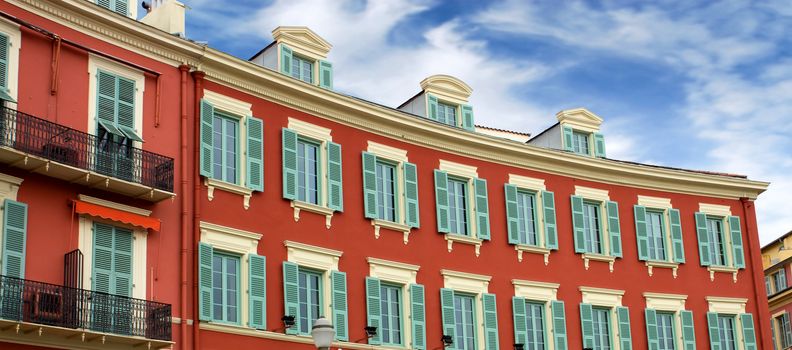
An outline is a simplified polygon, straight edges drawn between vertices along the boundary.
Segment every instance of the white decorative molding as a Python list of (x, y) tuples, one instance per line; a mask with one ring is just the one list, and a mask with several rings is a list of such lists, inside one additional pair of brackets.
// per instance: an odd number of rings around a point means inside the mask
[(478, 178), (477, 167), (462, 164), (440, 159), (439, 164), (439, 170), (446, 171), (448, 174), (462, 177), (471, 179)]
[(538, 254), (542, 254), (544, 258), (544, 263), (546, 267), (549, 263), (549, 257), (551, 250), (547, 248), (540, 247), (527, 245), (518, 244), (513, 247), (517, 253), (518, 262), (522, 262), (523, 258), (523, 252)]
[(235, 253), (242, 255), (250, 253), (257, 254), (257, 250), (258, 244), (262, 236), (261, 234), (201, 221), (199, 224), (200, 230), (200, 241), (209, 244), (218, 249)]
[(370, 257), (366, 258), (370, 266), (369, 276), (377, 278), (384, 281), (392, 282), (407, 286), (411, 284), (416, 284), (416, 279), (420, 266), (398, 262), (391, 261)]
[(459, 105), (466, 104), (472, 92), (471, 87), (459, 79), (453, 76), (439, 74), (441, 75), (433, 75), (426, 78), (419, 83), (425, 95), (430, 94), (437, 96), (440, 100), (445, 101)]
[(672, 209), (671, 200), (668, 198), (654, 197), (638, 195), (638, 205), (644, 206), (649, 208), (666, 209)]
[(321, 270), (326, 271), (338, 270), (338, 262), (343, 253), (340, 251), (287, 240), (283, 242), (287, 250), (287, 261), (294, 263), (298, 265)]
[(541, 191), (546, 189), (545, 180), (541, 179), (523, 176), (513, 174), (509, 174), (509, 183), (523, 189), (531, 190), (536, 191)]
[(93, 204), (115, 209), (143, 216), (150, 216), (151, 212), (150, 210), (135, 207), (106, 200), (102, 199), (81, 194), (79, 194), (77, 198), (81, 201)]
[(291, 206), (294, 210), (294, 218), (295, 222), (299, 222), (301, 211), (305, 211), (315, 213), (322, 215), (326, 217), (325, 225), (328, 230), (331, 226), (331, 222), (334, 212), (332, 209), (316, 205), (309, 203), (298, 201), (291, 201)]
[(240, 118), (243, 118), (252, 115), (252, 104), (220, 94), (210, 90), (204, 90), (203, 100), (204, 99), (211, 103), (214, 108), (227, 113), (232, 114)]
[(272, 31), (273, 39), (278, 43), (284, 43), (301, 55), (304, 55), (315, 60), (324, 60), (332, 47), (331, 44), (307, 27), (303, 26), (279, 26)]
[(557, 300), (557, 291), (560, 284), (554, 283), (540, 282), (516, 279), (512, 279), (512, 283), (515, 289), (515, 296), (524, 298), (529, 300), (546, 302), (550, 301)]
[(589, 253), (585, 253), (580, 255), (584, 262), (584, 267), (587, 271), (589, 268), (589, 261), (596, 261), (607, 262), (609, 266), (609, 271), (612, 273), (614, 270), (614, 265), (616, 257), (612, 256), (597, 254)]
[(574, 109), (562, 110), (555, 115), (561, 126), (562, 125), (569, 125), (577, 130), (588, 132), (598, 132), (603, 119), (592, 112), (584, 108), (576, 108)]
[(646, 308), (655, 310), (677, 312), (685, 309), (685, 303), (688, 295), (686, 295), (659, 293), (646, 292), (642, 294), (646, 300)]
[(709, 312), (723, 313), (728, 314), (740, 314), (745, 313), (745, 309), (746, 305), (748, 299), (742, 298), (719, 297), (711, 296), (704, 297), (708, 303)]
[(592, 304), (593, 305), (614, 308), (612, 307), (622, 306), (622, 298), (625, 292), (626, 291), (581, 286), (579, 289), (582, 295), (582, 303)]
[(448, 288), (457, 291), (470, 293), (479, 295), (480, 294), (488, 293), (488, 286), (492, 276), (481, 275), (442, 269), (440, 272), (444, 279), (444, 288)]
[(603, 202), (610, 200), (609, 195), (609, 190), (598, 189), (580, 186), (575, 186), (575, 195), (580, 196), (586, 199), (594, 200)]
[(480, 250), (482, 243), (481, 239), (455, 234), (445, 234), (444, 236), (447, 242), (447, 248), (448, 252), (452, 252), (453, 248), (453, 244), (456, 242), (462, 244), (467, 244), (474, 245), (475, 249), (475, 254), (477, 258), (480, 254)]
[(737, 280), (739, 269), (735, 267), (723, 266), (708, 266), (707, 269), (709, 272), (711, 281), (714, 281), (715, 275), (716, 272), (727, 273), (731, 273), (733, 282), (737, 284)]
[(386, 220), (375, 219), (371, 219), (371, 224), (374, 228), (375, 239), (379, 239), (381, 227), (386, 229), (402, 233), (403, 235), (403, 241), (405, 245), (409, 243), (409, 235), (411, 230), (410, 226), (393, 222)]
[(288, 129), (295, 131), (297, 134), (320, 141), (332, 141), (331, 129), (326, 128), (300, 120), (295, 118), (289, 117), (288, 120)]
[(673, 278), (677, 278), (679, 263), (672, 262), (656, 261), (646, 261), (644, 266), (647, 266), (648, 273), (650, 277), (653, 276), (653, 268), (667, 268), (672, 270)]
[(249, 209), (250, 203), (250, 199), (252, 195), (252, 190), (246, 187), (210, 178), (204, 178), (204, 184), (207, 188), (207, 196), (209, 201), (212, 201), (214, 198), (214, 193), (215, 189), (220, 189), (227, 192), (243, 196), (243, 206), (245, 210)]
[(731, 209), (729, 206), (712, 204), (703, 203), (699, 203), (699, 212), (705, 213), (709, 215), (719, 216), (724, 217), (731, 216)]
[(371, 141), (368, 142), (367, 152), (374, 153), (377, 157), (381, 157), (389, 160), (401, 162), (407, 162), (408, 160), (407, 151), (405, 150), (382, 144)]

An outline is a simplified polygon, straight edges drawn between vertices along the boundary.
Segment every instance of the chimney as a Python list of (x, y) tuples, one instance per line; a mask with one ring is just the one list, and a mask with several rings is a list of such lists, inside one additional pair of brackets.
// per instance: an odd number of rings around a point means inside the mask
[(146, 7), (147, 13), (140, 21), (145, 24), (149, 25), (174, 35), (185, 37), (185, 5), (178, 1), (174, 0), (151, 0), (151, 4), (143, 3), (145, 9)]

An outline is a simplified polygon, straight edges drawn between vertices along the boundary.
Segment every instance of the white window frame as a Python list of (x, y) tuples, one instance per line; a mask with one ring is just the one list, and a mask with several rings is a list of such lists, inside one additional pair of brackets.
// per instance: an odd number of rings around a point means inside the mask
[(710, 296), (705, 297), (708, 304), (708, 311), (720, 314), (725, 314), (732, 315), (734, 319), (735, 330), (734, 328), (736, 348), (738, 350), (745, 350), (742, 330), (743, 326), (740, 314), (746, 313), (746, 304), (749, 299), (743, 298), (720, 297)]
[(618, 318), (616, 308), (622, 306), (622, 299), (625, 292), (626, 291), (582, 286), (579, 287), (582, 297), (581, 303), (590, 304), (595, 307), (608, 308), (610, 317), (609, 319), (612, 338), (611, 341), (611, 350), (620, 350), (621, 346), (621, 342)]
[(327, 143), (332, 141), (331, 129), (312, 124), (289, 116), (287, 128), (296, 133), (298, 137), (303, 137), (315, 141), (319, 144), (319, 151), (318, 168), (321, 176), (319, 178), (320, 184), (319, 205), (296, 200), (292, 200), (290, 204), (294, 211), (294, 220), (299, 222), (301, 210), (314, 213), (324, 215), (326, 219), (326, 228), (330, 229), (334, 212), (329, 206), (329, 202), (327, 171), (328, 158), (327, 149)]
[[(603, 254), (587, 253), (583, 253), (582, 258), (584, 262), (584, 269), (589, 270), (589, 261), (600, 261), (608, 263), (610, 272), (613, 272), (616, 257), (611, 256), (611, 244), (609, 224), (607, 207), (606, 203), (610, 200), (608, 190), (599, 189), (580, 186), (575, 186), (575, 195), (582, 197), (585, 201), (598, 202), (599, 204), (601, 231), (600, 233), (602, 242)], [(625, 247), (622, 244), (622, 249)]]
[(332, 290), (331, 271), (339, 271), (338, 264), (343, 252), (335, 250), (287, 240), (283, 242), (287, 252), (287, 261), (295, 264), (300, 267), (309, 268), (321, 273), (322, 277), (322, 306), (323, 314), (329, 317), (332, 315)]
[[(134, 106), (135, 110), (134, 121), (134, 129), (138, 136), (144, 139), (143, 128), (143, 114), (145, 83), (145, 77), (144, 72), (119, 63), (94, 54), (89, 54), (88, 61), (89, 88), (88, 105), (88, 133), (92, 135), (97, 135), (97, 125), (98, 121), (97, 112), (97, 75), (99, 70), (101, 70), (131, 80), (135, 82), (135, 87)], [(142, 148), (143, 143), (138, 141), (133, 141), (132, 145), (137, 148)]]
[(489, 293), (487, 288), (492, 277), (488, 276), (442, 269), (440, 272), (443, 277), (444, 283), (444, 288), (451, 289), (455, 292), (460, 292), (472, 295), (474, 296), (475, 304), (476, 336), (477, 349), (485, 349), (486, 345), (483, 308), (483, 294)]
[[(21, 46), (21, 33), (19, 25), (0, 17), (0, 32), (6, 35), (9, 39), (8, 63), (8, 93), (11, 98), (18, 102), (19, 76), (19, 61)], [(14, 103), (14, 108), (16, 107)]]
[(452, 252), (454, 243), (468, 244), (474, 245), (476, 258), (480, 255), (480, 250), (482, 243), (482, 239), (478, 238), (478, 224), (476, 214), (477, 209), (476, 207), (474, 179), (478, 177), (477, 167), (449, 161), (442, 159), (439, 162), (439, 170), (444, 171), (450, 176), (467, 180), (467, 214), (470, 231), (468, 236), (452, 233), (443, 234), (447, 243), (447, 248), (448, 252)]
[(413, 343), (412, 334), (412, 307), (411, 309), (412, 300), (409, 288), (411, 284), (417, 284), (417, 274), (421, 266), (370, 257), (366, 258), (369, 265), (369, 276), (379, 279), (380, 281), (401, 286), (402, 302), (401, 308), (402, 322), (402, 346), (410, 348)]
[[(0, 174), (0, 203), (3, 203), (5, 199), (17, 201), (18, 192), (19, 188), (24, 180), (24, 179), (1, 173)], [(3, 244), (5, 239), (3, 235), (4, 230), (3, 225), (3, 220), (0, 220), (0, 252), (3, 252)], [(5, 208), (3, 205), (0, 205), (0, 217), (3, 217)], [(0, 266), (1, 268), (4, 262), (0, 260)]]
[(406, 224), (406, 201), (404, 183), (405, 174), (404, 171), (404, 163), (409, 162), (406, 150), (378, 143), (372, 141), (368, 141), (367, 152), (376, 155), (378, 161), (380, 159), (396, 164), (396, 191), (395, 195), (397, 200), (396, 208), (399, 220), (396, 222), (378, 219), (370, 219), (371, 223), (374, 228), (375, 239), (379, 239), (381, 227), (391, 230), (402, 233), (404, 244), (408, 244), (411, 227)]
[(544, 304), (544, 326), (546, 331), (545, 348), (549, 350), (555, 349), (555, 341), (553, 315), (551, 307), (551, 301), (557, 301), (557, 292), (560, 284), (552, 283), (513, 279), (512, 283), (514, 286), (514, 296), (524, 298), (527, 302), (540, 303)]
[(739, 271), (740, 268), (732, 267), (734, 259), (733, 254), (733, 246), (731, 234), (731, 228), (728, 217), (732, 215), (730, 206), (704, 203), (699, 203), (699, 212), (704, 213), (708, 216), (720, 217), (722, 222), (723, 234), (723, 240), (726, 262), (725, 266), (708, 266), (707, 269), (710, 274), (710, 280), (714, 282), (715, 272), (731, 273), (733, 281), (736, 284)]
[(237, 159), (238, 164), (237, 169), (238, 179), (237, 183), (231, 183), (209, 177), (204, 177), (204, 184), (207, 188), (207, 196), (209, 201), (213, 201), (215, 188), (231, 193), (243, 196), (243, 205), (244, 209), (248, 209), (253, 190), (245, 186), (247, 174), (247, 163), (245, 159), (247, 152), (247, 121), (248, 117), (252, 116), (252, 104), (217, 93), (210, 90), (204, 90), (204, 94), (203, 99), (210, 103), (216, 111), (219, 111), (225, 115), (238, 119), (239, 131), (237, 137), (238, 154)]
[(522, 244), (517, 244), (513, 247), (517, 253), (518, 262), (522, 262), (524, 253), (531, 253), (543, 255), (545, 265), (549, 265), (549, 257), (551, 250), (546, 247), (546, 237), (545, 226), (543, 225), (544, 219), (544, 199), (541, 191), (546, 191), (545, 180), (541, 179), (513, 174), (510, 173), (508, 183), (517, 187), (519, 190), (523, 190), (535, 193), (534, 211), (536, 215), (535, 220), (536, 224), (537, 246), (533, 246)]

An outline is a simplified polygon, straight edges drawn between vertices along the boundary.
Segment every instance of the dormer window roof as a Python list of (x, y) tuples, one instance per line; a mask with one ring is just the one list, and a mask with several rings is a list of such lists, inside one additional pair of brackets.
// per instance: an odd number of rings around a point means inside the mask
[(566, 110), (559, 112), (556, 116), (562, 131), (562, 143), (563, 149), (580, 155), (602, 158), (605, 158), (605, 149), (604, 136), (598, 131), (603, 119), (584, 108), (578, 108), (576, 109)]
[(475, 131), (473, 110), (467, 101), (473, 91), (467, 84), (456, 78), (448, 75), (433, 75), (421, 81), (421, 92), (398, 108), (398, 109), (432, 120), (448, 125), (472, 131)]

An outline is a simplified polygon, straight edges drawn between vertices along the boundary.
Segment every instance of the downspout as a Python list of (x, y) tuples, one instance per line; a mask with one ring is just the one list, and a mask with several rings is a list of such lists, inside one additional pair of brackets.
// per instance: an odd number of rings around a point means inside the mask
[(181, 320), (180, 327), (181, 331), (180, 348), (184, 350), (188, 349), (186, 342), (188, 329), (187, 328), (188, 292), (189, 288), (188, 283), (189, 256), (188, 253), (190, 245), (190, 231), (188, 225), (190, 221), (189, 214), (189, 200), (187, 194), (189, 190), (188, 178), (189, 168), (188, 155), (189, 157), (188, 144), (188, 137), (189, 133), (188, 126), (188, 91), (187, 80), (190, 67), (184, 64), (179, 66), (180, 76), (180, 163), (181, 167), (180, 172), (180, 185), (181, 197), (180, 206), (181, 214), (180, 218), (181, 236), (180, 259), (181, 257), (180, 282), (180, 312)]
[(760, 246), (758, 240), (758, 234), (754, 206), (754, 202), (744, 197), (740, 199), (742, 207), (747, 240), (748, 240), (749, 257), (748, 262), (750, 265), (756, 303), (757, 313), (755, 320), (755, 327), (759, 336), (763, 349), (772, 349), (772, 331), (769, 323), (770, 315), (766, 294), (764, 287), (763, 272)]
[(194, 212), (193, 225), (194, 241), (192, 242), (193, 252), (193, 289), (195, 297), (193, 301), (193, 349), (200, 349), (199, 342), (199, 337), (200, 313), (197, 292), (199, 288), (198, 282), (199, 278), (198, 267), (197, 247), (200, 241), (200, 219), (201, 215), (200, 196), (201, 191), (200, 160), (200, 143), (199, 139), (200, 125), (200, 101), (203, 96), (203, 85), (205, 73), (201, 71), (195, 71), (192, 73), (195, 85), (194, 96), (194, 103), (193, 144), (193, 157), (194, 163), (192, 175), (194, 185), (193, 202), (193, 214)]

